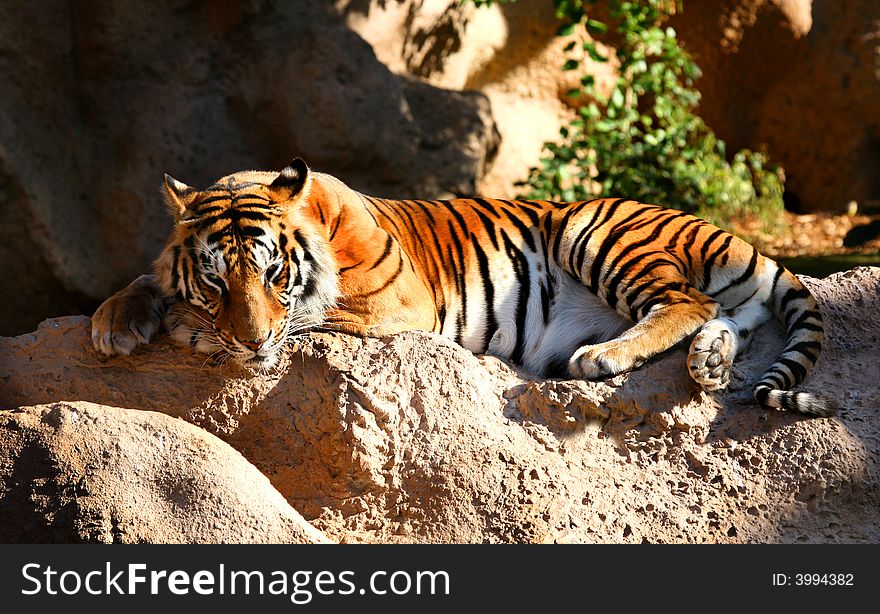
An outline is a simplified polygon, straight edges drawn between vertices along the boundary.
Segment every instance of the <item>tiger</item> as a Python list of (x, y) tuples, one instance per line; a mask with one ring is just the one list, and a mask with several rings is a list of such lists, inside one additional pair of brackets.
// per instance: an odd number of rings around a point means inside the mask
[(174, 223), (167, 243), (154, 263), (152, 274), (143, 275), (105, 301), (92, 316), (92, 342), (98, 353), (123, 356), (150, 340), (163, 326), (175, 342), (258, 371), (272, 369), (284, 347), (297, 336), (317, 329), (379, 338), (415, 330), (436, 332), (472, 352), (497, 356), (541, 377), (601, 380), (632, 371), (659, 354), (691, 339), (686, 364), (690, 377), (708, 392), (728, 388), (733, 360), (749, 345), (758, 327), (775, 316), (786, 331), (785, 348), (752, 389), (760, 407), (821, 417), (835, 414), (835, 404), (821, 395), (793, 391), (816, 362), (824, 342), (824, 324), (816, 299), (793, 273), (764, 255), (747, 242), (687, 212), (624, 198), (599, 198), (578, 202), (468, 198), (444, 200), (378, 198), (357, 192), (332, 175), (311, 170), (300, 157), (280, 171), (242, 171), (227, 175), (201, 191), (166, 175), (161, 190)]

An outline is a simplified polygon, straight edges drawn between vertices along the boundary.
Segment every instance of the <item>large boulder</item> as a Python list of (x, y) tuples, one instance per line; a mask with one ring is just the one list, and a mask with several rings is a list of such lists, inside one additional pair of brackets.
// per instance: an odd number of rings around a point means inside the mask
[(844, 2), (815, 2), (811, 0), (722, 0), (718, 2), (685, 2), (685, 10), (672, 21), (687, 49), (694, 54), (704, 73), (697, 86), (704, 95), (698, 112), (729, 146), (729, 150), (765, 146), (773, 159), (785, 168), (788, 207), (801, 211), (844, 211), (851, 200), (872, 207), (880, 206), (880, 184), (876, 168), (880, 167), (880, 71), (876, 70), (880, 48), (880, 3), (876, 0), (852, 0)]
[(159, 413), (102, 406), (75, 400), (0, 412), (0, 499), (3, 511), (0, 542), (198, 543), (251, 543), (255, 542), (322, 543), (329, 541), (292, 509), (262, 473), (229, 446), (198, 427)]
[[(829, 334), (827, 346), (804, 387), (835, 399), (843, 407), (836, 418), (814, 419), (760, 409), (751, 402), (751, 387), (784, 344), (778, 325), (767, 324), (735, 366), (729, 392), (705, 394), (687, 377), (684, 348), (675, 349), (630, 374), (599, 382), (536, 379), (493, 357), (474, 355), (434, 334), (412, 332), (385, 339), (364, 339), (346, 335), (314, 334), (301, 338), (275, 372), (257, 376), (230, 366), (213, 366), (206, 358), (175, 347), (161, 339), (128, 357), (101, 358), (91, 349), (87, 317), (50, 319), (32, 334), (0, 340), (0, 408), (76, 401), (160, 412), (186, 420), (223, 439), (260, 470), (296, 510), (332, 540), (378, 542), (876, 542), (880, 537), (880, 484), (876, 460), (880, 451), (880, 425), (874, 412), (880, 404), (880, 364), (875, 360), (880, 328), (869, 315), (880, 310), (880, 268), (862, 268), (822, 280), (804, 279), (820, 301)], [(24, 470), (29, 461), (12, 447), (3, 445), (5, 476)], [(0, 504), (30, 515), (34, 501), (20, 497)], [(208, 486), (193, 483), (186, 491), (208, 492)], [(155, 448), (155, 435), (146, 434), (143, 446)], [(61, 412), (57, 407), (26, 411)]]

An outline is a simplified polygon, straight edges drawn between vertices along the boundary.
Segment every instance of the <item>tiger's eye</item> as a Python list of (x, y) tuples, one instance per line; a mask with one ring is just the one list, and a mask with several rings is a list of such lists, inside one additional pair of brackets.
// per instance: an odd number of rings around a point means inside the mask
[(203, 275), (206, 281), (215, 286), (216, 286), (221, 293), (225, 290), (225, 284), (222, 278), (217, 275), (208, 273)]
[(278, 263), (270, 265), (265, 272), (265, 278), (269, 281), (274, 281), (274, 280), (280, 272), (282, 267)]

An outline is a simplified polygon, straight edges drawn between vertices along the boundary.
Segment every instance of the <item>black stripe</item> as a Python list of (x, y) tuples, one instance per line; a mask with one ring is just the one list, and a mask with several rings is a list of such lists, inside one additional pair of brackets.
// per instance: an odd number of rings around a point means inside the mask
[(785, 365), (790, 370), (795, 379), (792, 385), (795, 385), (801, 381), (806, 377), (807, 371), (805, 367), (799, 363), (793, 360), (783, 357), (779, 357), (775, 363)]
[(728, 290), (744, 283), (751, 278), (755, 271), (758, 258), (758, 251), (752, 246), (753, 253), (748, 266), (742, 274), (723, 288), (713, 293), (711, 293), (707, 296), (714, 298), (722, 294)]
[(399, 214), (402, 214), (405, 219), (402, 219), (405, 225), (409, 224), (410, 232), (402, 238), (409, 237), (418, 237), (420, 233), (417, 225), (406, 205), (413, 201), (394, 201), (390, 200), (386, 202)]
[(781, 397), (781, 403), (784, 409), (788, 411), (799, 411), (799, 405), (797, 399), (800, 393), (785, 392)]
[(819, 352), (821, 351), (822, 344), (817, 341), (801, 341), (787, 348), (783, 351), (783, 355), (792, 352), (797, 352), (805, 356), (809, 359), (814, 362), (818, 359)]
[(418, 200), (413, 200), (411, 201), (407, 201), (416, 205), (423, 213), (428, 219), (429, 223), (433, 224), (435, 223), (435, 219), (428, 206), (426, 205), (431, 204)]
[[(520, 201), (502, 201), (514, 207), (519, 211), (525, 214), (529, 217), (530, 222), (534, 227), (538, 224), (540, 217), (540, 213), (534, 210), (530, 207), (535, 205), (526, 201)], [(539, 207), (539, 212), (543, 209)]]
[(238, 193), (232, 195), (232, 200), (235, 202), (246, 199), (255, 199), (264, 202), (270, 202), (269, 198), (265, 196), (251, 193)]
[[(336, 222), (330, 233), (328, 240), (331, 242), (333, 241), (339, 228), (341, 224), (341, 219), (343, 214), (343, 210), (341, 208), (339, 212), (335, 221)], [(368, 213), (373, 217), (369, 210), (367, 209)]]
[(692, 247), (697, 236), (700, 232), (703, 226), (707, 224), (701, 220), (698, 220), (703, 224), (698, 224), (691, 230), (689, 234), (684, 240), (684, 247), (683, 251), (687, 259), (687, 266), (690, 274), (687, 276), (693, 280), (693, 273), (694, 265), (692, 252), (694, 251)]
[(226, 225), (208, 235), (205, 240), (206, 244), (211, 245), (220, 241), (224, 236), (228, 234), (232, 227), (231, 223)]
[[(599, 228), (610, 219), (623, 199), (617, 199), (610, 204), (607, 212), (602, 210), (607, 202), (602, 202), (597, 206), (593, 216), (590, 220), (581, 230), (570, 248), (568, 261), (569, 267), (573, 273), (580, 276), (590, 238), (595, 230)], [(600, 220), (600, 215), (605, 216)]]
[(393, 242), (392, 237), (388, 234), (385, 246), (383, 252), (377, 260), (367, 271), (370, 271), (380, 266), (383, 261), (390, 255)]
[(657, 259), (650, 263), (637, 273), (637, 274), (631, 281), (631, 286), (626, 295), (625, 301), (633, 321), (637, 319), (633, 308), (636, 302), (639, 298), (643, 298), (642, 293), (648, 288), (656, 283), (661, 283), (658, 279), (653, 277), (638, 285), (632, 285), (645, 277), (654, 269), (663, 266), (671, 265), (672, 264), (664, 259)]
[(811, 310), (806, 310), (793, 322), (787, 327), (787, 333), (789, 338), (795, 330), (799, 328), (804, 328), (805, 320), (812, 318), (817, 320), (821, 323), (821, 316), (819, 312)]
[(794, 384), (791, 373), (785, 369), (781, 368), (778, 364), (774, 364), (768, 371), (768, 376), (773, 377), (778, 376), (781, 380), (780, 388), (788, 389), (792, 387)]
[(386, 212), (386, 207), (388, 211), (393, 211), (385, 201), (367, 196), (364, 197), (376, 208), (377, 213), (390, 222), (391, 226), (396, 230), (398, 236), (402, 236), (403, 234), (400, 228), (393, 217)]
[(807, 330), (815, 332), (824, 332), (824, 326), (811, 323), (802, 323), (798, 325), (798, 330)]
[[(590, 288), (594, 293), (597, 293), (597, 282), (599, 270), (601, 271), (602, 261), (607, 253), (613, 246), (613, 241), (608, 243), (608, 240), (616, 228), (644, 212), (640, 209), (617, 223), (608, 231), (591, 263)], [(606, 224), (611, 219), (621, 203), (627, 199), (617, 199), (610, 206), (603, 219), (595, 224), (584, 237), (577, 254), (575, 271), (580, 275), (586, 256), (587, 248), (594, 232), (598, 229)], [(607, 250), (604, 249), (607, 242), (608, 244)]]
[(543, 321), (545, 326), (549, 324), (550, 310), (550, 292), (547, 286), (543, 282), (540, 286), (542, 309), (542, 315)]
[(238, 230), (242, 235), (252, 237), (260, 237), (265, 235), (265, 231), (262, 227), (252, 226), (239, 226)]
[[(306, 298), (311, 297), (317, 291), (317, 282), (318, 276), (314, 270), (310, 272), (308, 277), (305, 281), (301, 297)], [(297, 275), (297, 279), (302, 284), (302, 277), (299, 270)]]
[(402, 254), (400, 254), (398, 267), (394, 274), (391, 276), (378, 288), (362, 294), (352, 295), (352, 296), (360, 298), (372, 296), (376, 295), (384, 291), (395, 282), (402, 272), (404, 267), (404, 262)]
[(501, 216), (493, 204), (482, 198), (475, 198), (471, 200), (479, 206), (483, 208), (490, 214), (496, 218), (500, 220)]
[(713, 252), (704, 262), (703, 269), (703, 290), (708, 290), (711, 284), (711, 278), (715, 261), (718, 257), (720, 255), (727, 250), (734, 237), (732, 235), (728, 235), (723, 243), (718, 250)]
[[(443, 332), (443, 325), (445, 318), (446, 311), (445, 296), (442, 287), (438, 287), (443, 281), (440, 270), (437, 264), (436, 259), (442, 260), (444, 252), (437, 234), (435, 230), (435, 225), (432, 217), (428, 214), (431, 221), (425, 225), (431, 236), (435, 251), (435, 257), (425, 259), (433, 267), (437, 283), (429, 284), (436, 304), (439, 299), (438, 312), (440, 313), (441, 333)], [(423, 210), (427, 212), (427, 207), (423, 207)]]
[(491, 280), (488, 259), (484, 251), (477, 242), (473, 242), (473, 246), (478, 263), (484, 292), (486, 320), (485, 333), (481, 352), (487, 352), (488, 346), (498, 327), (497, 321), (495, 317), (494, 306), (494, 286)]
[(748, 297), (744, 299), (734, 306), (729, 308), (728, 311), (732, 311), (740, 307), (751, 300), (758, 292), (761, 289), (759, 285)]
[(806, 288), (797, 289), (791, 288), (781, 297), (779, 305), (779, 312), (783, 311), (791, 301), (795, 300), (811, 298), (812, 296)]
[(231, 209), (219, 216), (219, 217), (229, 219), (233, 221), (237, 221), (241, 219), (247, 219), (249, 220), (266, 222), (270, 220), (270, 216), (256, 211), (236, 209)]
[(496, 230), (492, 221), (484, 214), (480, 210), (474, 209), (474, 212), (482, 223), (495, 249), (498, 250), (499, 246), (496, 234)]
[(173, 251), (172, 266), (171, 273), (172, 277), (172, 281), (171, 285), (174, 290), (179, 290), (178, 285), (179, 287), (180, 275), (178, 269), (180, 265), (180, 246), (175, 245)]
[(527, 226), (512, 213), (506, 209), (503, 209), (503, 212), (514, 225), (524, 239), (528, 247), (532, 252), (536, 252), (534, 237), (532, 233), (532, 229)]
[(704, 243), (701, 247), (700, 254), (700, 260), (705, 261), (709, 248), (716, 238), (726, 232), (720, 229), (716, 229)]
[(784, 379), (778, 372), (772, 372), (767, 374), (762, 378), (762, 382), (766, 382), (770, 384), (776, 388), (780, 388), (785, 386)]
[(672, 290), (680, 290), (683, 285), (681, 282), (668, 282), (660, 286), (647, 295), (645, 302), (640, 305), (637, 310), (641, 312), (643, 317), (654, 305), (660, 304), (665, 302), (667, 298), (665, 295)]
[(198, 201), (196, 204), (199, 207), (216, 202), (223, 201), (231, 201), (231, 196), (227, 193), (225, 193), (220, 195), (208, 196)]
[[(577, 205), (571, 205), (570, 209), (566, 212), (556, 230), (553, 240), (552, 250), (555, 262), (561, 264), (560, 254), (559, 253), (561, 240), (565, 233), (568, 224), (571, 218), (587, 204), (587, 201), (586, 201)], [(598, 208), (601, 208), (601, 203)]]
[(310, 253), (310, 246), (308, 242), (305, 238), (300, 229), (294, 229), (294, 238), (298, 244), (302, 247), (303, 251), (303, 261), (314, 261), (314, 259)]
[(441, 200), (436, 202), (447, 209), (457, 221), (461, 229), (463, 237), (466, 239), (470, 238), (470, 231), (464, 218), (455, 208), (450, 201), (445, 201)]
[(461, 337), (463, 330), (467, 325), (467, 299), (466, 272), (464, 251), (455, 228), (451, 220), (448, 220), (449, 231), (455, 251), (459, 259), (460, 265), (456, 267), (456, 282), (461, 300), (461, 307), (457, 319), (458, 328), (456, 336), (456, 342), (461, 346)]
[(182, 276), (182, 280), (183, 294), (186, 301), (191, 301), (192, 295), (190, 288), (190, 280), (189, 261), (186, 257), (181, 260)]
[(194, 210), (192, 216), (190, 217), (190, 221), (193, 221), (199, 218), (211, 216), (213, 213), (221, 212), (225, 209), (223, 207), (215, 206), (213, 207), (200, 207)]
[(517, 288), (517, 303), (515, 315), (516, 329), (516, 343), (510, 358), (514, 363), (521, 364), (524, 348), (526, 319), (530, 288), (530, 275), (527, 258), (512, 242), (504, 229), (499, 232), (505, 245), (506, 252), (514, 267), (514, 271), (518, 279)]
[(758, 386), (755, 390), (754, 395), (757, 402), (761, 405), (767, 407), (771, 390), (769, 387)]
[(774, 279), (771, 288), (771, 296), (775, 297), (777, 285), (785, 269), (777, 264), (777, 270), (774, 276)]

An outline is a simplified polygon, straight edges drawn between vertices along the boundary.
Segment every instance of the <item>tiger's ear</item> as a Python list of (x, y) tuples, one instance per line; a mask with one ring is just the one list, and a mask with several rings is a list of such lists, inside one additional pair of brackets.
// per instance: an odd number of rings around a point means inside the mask
[(301, 194), (306, 192), (310, 181), (310, 173), (306, 163), (298, 157), (282, 170), (279, 175), (269, 186), (270, 190), (274, 192), (279, 202), (291, 200)]
[(175, 222), (181, 222), (186, 216), (187, 210), (193, 203), (197, 197), (198, 193), (195, 189), (175, 179), (169, 175), (165, 173), (162, 190), (167, 206)]

